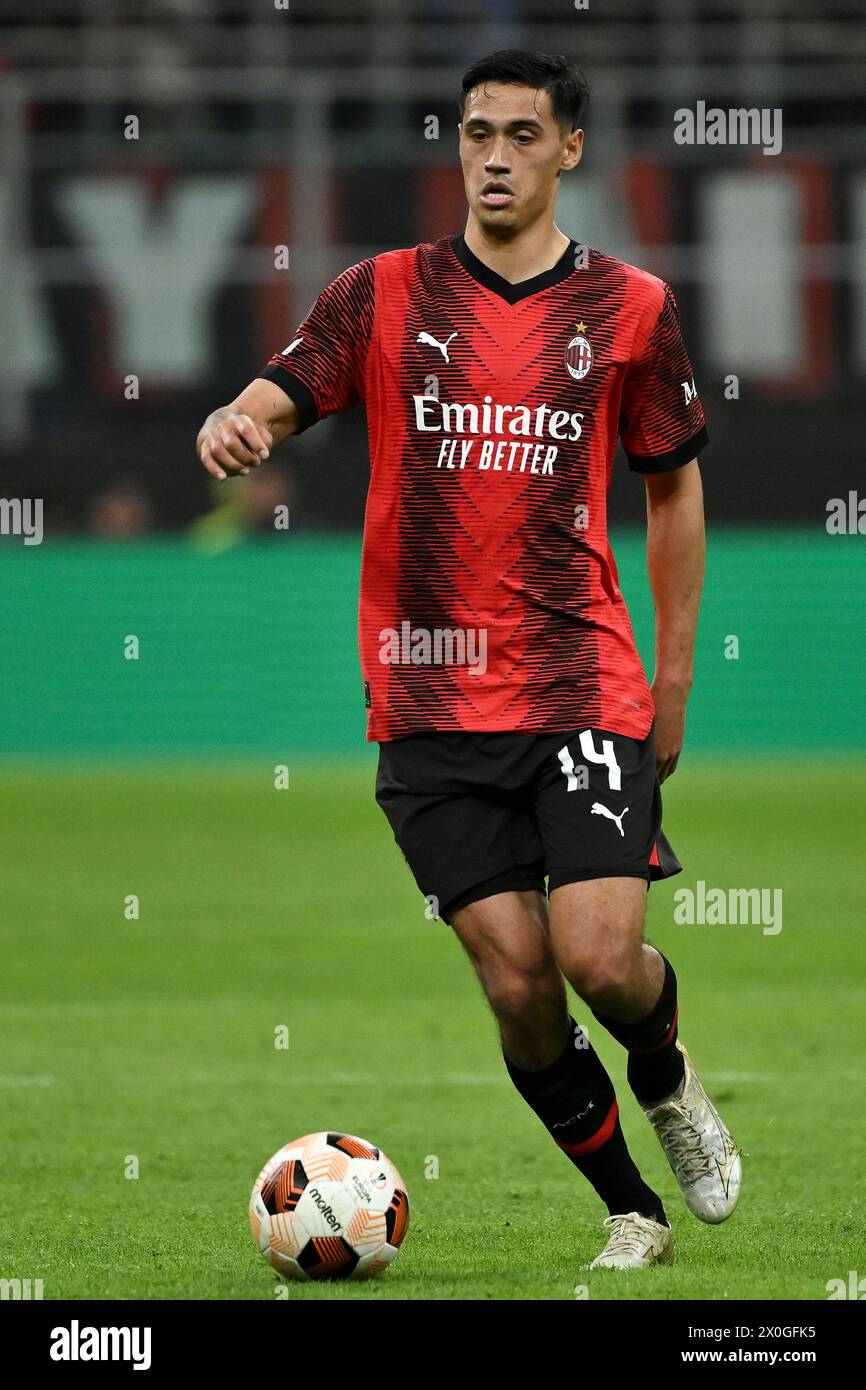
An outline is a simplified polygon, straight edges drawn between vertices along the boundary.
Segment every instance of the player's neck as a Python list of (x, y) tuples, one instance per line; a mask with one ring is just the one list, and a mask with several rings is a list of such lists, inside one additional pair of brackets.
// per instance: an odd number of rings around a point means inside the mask
[(525, 229), (510, 239), (496, 238), (490, 235), (470, 211), (464, 235), (465, 242), (470, 251), (490, 269), (513, 285), (542, 274), (551, 269), (557, 264), (570, 244), (569, 239), (552, 222), (544, 223)]

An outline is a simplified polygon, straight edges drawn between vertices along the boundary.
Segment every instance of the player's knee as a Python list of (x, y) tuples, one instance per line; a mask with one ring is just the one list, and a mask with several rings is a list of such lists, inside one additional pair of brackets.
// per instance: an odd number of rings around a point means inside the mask
[(564, 1005), (565, 998), (564, 985), (560, 974), (550, 962), (528, 963), (500, 963), (481, 978), (491, 1010), (503, 1022), (522, 1021), (537, 1015), (544, 1016)]
[(617, 943), (610, 943), (591, 953), (580, 954), (571, 962), (565, 973), (576, 993), (587, 1003), (603, 1005), (630, 991), (638, 963), (636, 953), (628, 947), (624, 948)]

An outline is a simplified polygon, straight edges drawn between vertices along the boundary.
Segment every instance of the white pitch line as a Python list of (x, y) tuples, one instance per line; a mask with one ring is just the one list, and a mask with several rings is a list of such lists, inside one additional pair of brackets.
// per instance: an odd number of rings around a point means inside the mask
[[(290, 1075), (279, 1079), (275, 1084), (304, 1085), (368, 1085), (372, 1086), (405, 1085), (432, 1086), (442, 1085), (459, 1086), (477, 1086), (506, 1084), (508, 1078), (504, 1071), (496, 1074), (454, 1073), (438, 1075), (406, 1076), (386, 1076), (370, 1074), (337, 1072), (316, 1076)], [(708, 1080), (715, 1084), (766, 1084), (778, 1081), (777, 1073), (761, 1072), (709, 1072), (704, 1074)]]
[(755, 1083), (759, 1084), (776, 1082), (779, 1078), (777, 1073), (763, 1072), (708, 1071), (704, 1074), (709, 1081), (721, 1084), (750, 1084)]
[[(415, 1076), (362, 1073), (334, 1072), (323, 1074), (290, 1074), (280, 1077), (268, 1077), (266, 1084), (316, 1087), (334, 1085), (378, 1087), (399, 1086), (497, 1086), (507, 1084), (507, 1075), (504, 1071), (496, 1074), (460, 1073)], [(244, 1084), (250, 1080), (249, 1074), (234, 1078), (227, 1072), (196, 1072), (187, 1074), (187, 1078), (191, 1083)], [(261, 1082), (261, 1074), (256, 1073), (256, 1079)]]
[[(402, 1076), (335, 1071), (323, 1074), (292, 1074), (277, 1078), (269, 1078), (269, 1084), (300, 1086), (431, 1086), (475, 1087), (504, 1085), (507, 1080), (505, 1072), (490, 1074), (469, 1072)], [(713, 1084), (771, 1084), (779, 1081), (779, 1073), (759, 1072), (710, 1071), (703, 1074)], [(47, 1088), (56, 1084), (54, 1076), (44, 1075), (0, 1075), (0, 1088)], [(224, 1084), (229, 1080), (245, 1081), (250, 1078), (245, 1074), (241, 1077), (231, 1078), (229, 1073), (222, 1071), (207, 1072), (198, 1071), (187, 1075), (193, 1084)], [(832, 1070), (826, 1074), (853, 1081), (863, 1081), (866, 1073), (852, 1069)]]
[[(472, 1073), (456, 1073), (413, 1075), (388, 1075), (369, 1073), (354, 1073), (338, 1071), (322, 1074), (290, 1073), (281, 1077), (267, 1077), (267, 1085), (319, 1087), (330, 1086), (405, 1087), (449, 1086), (458, 1087), (498, 1086), (507, 1084), (507, 1075), (504, 1070), (495, 1074)], [(767, 1072), (704, 1072), (706, 1079), (714, 1084), (769, 1084), (778, 1081), (778, 1074)], [(248, 1076), (233, 1078), (226, 1072), (196, 1072), (187, 1074), (189, 1081), (195, 1084), (225, 1084), (228, 1080), (240, 1085), (249, 1080)]]
[(51, 1086), (55, 1084), (55, 1080), (52, 1076), (46, 1075), (28, 1076), (0, 1075), (0, 1087), (17, 1088), (42, 1088)]

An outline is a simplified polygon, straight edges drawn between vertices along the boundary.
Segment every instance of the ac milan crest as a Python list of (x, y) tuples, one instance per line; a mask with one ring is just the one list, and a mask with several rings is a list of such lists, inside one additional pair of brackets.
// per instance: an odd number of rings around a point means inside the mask
[(569, 342), (565, 352), (565, 364), (570, 375), (577, 380), (581, 380), (587, 376), (592, 366), (592, 349), (588, 338), (580, 333)]

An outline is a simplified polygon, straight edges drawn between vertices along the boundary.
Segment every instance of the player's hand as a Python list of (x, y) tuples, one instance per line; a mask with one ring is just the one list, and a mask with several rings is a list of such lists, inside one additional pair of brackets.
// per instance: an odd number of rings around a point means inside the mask
[(687, 692), (680, 688), (654, 684), (652, 690), (656, 710), (655, 721), (655, 742), (657, 775), (660, 783), (673, 774), (676, 769), (683, 745), (685, 727)]
[(199, 456), (204, 467), (215, 478), (222, 480), (231, 475), (247, 475), (250, 470), (268, 457), (273, 441), (272, 433), (263, 425), (258, 424), (248, 415), (232, 412), (220, 418), (209, 420), (203, 428), (199, 438)]

